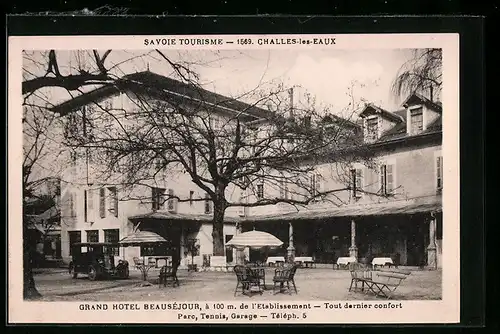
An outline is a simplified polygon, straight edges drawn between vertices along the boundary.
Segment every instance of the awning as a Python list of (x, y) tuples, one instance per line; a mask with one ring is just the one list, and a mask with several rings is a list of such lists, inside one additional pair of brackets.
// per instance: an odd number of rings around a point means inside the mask
[(313, 220), (318, 220), (339, 217), (350, 217), (355, 218), (357, 217), (401, 215), (411, 215), (421, 213), (442, 212), (442, 203), (440, 198), (433, 197), (414, 200), (407, 200), (393, 201), (382, 203), (373, 203), (361, 205), (348, 205), (337, 207), (333, 206), (328, 208), (316, 209), (309, 209), (304, 208), (299, 211), (281, 213), (269, 215), (263, 215), (248, 217), (248, 221), (258, 222), (273, 221)]
[[(333, 205), (310, 209), (302, 207), (298, 211), (282, 212), (266, 215), (259, 215), (244, 217), (225, 216), (224, 221), (230, 223), (243, 222), (289, 221), (300, 220), (317, 220), (340, 217), (353, 217), (351, 218), (372, 216), (409, 215), (431, 212), (442, 212), (442, 201), (440, 196), (433, 196), (416, 199), (406, 200), (396, 200), (378, 203), (337, 206)], [(159, 211), (154, 212), (130, 217), (128, 218), (132, 220), (149, 219), (181, 221), (212, 222), (212, 215), (181, 214)]]
[[(131, 220), (139, 220), (144, 219), (161, 220), (182, 221), (205, 222), (210, 222), (214, 219), (212, 214), (187, 214), (173, 213), (166, 211), (156, 211), (153, 212), (131, 216), (128, 218)], [(238, 222), (242, 220), (237, 217), (229, 217), (227, 216), (224, 218), (226, 222)]]

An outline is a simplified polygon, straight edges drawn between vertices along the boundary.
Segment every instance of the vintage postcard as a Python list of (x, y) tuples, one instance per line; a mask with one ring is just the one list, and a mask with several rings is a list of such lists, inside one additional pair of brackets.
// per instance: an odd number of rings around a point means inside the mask
[(328, 35), (86, 36), (9, 37), (8, 108), (9, 213), (8, 228), (8, 316), (11, 323), (74, 323), (251, 324), (458, 323), (460, 306), (459, 239), (459, 34), (336, 34)]

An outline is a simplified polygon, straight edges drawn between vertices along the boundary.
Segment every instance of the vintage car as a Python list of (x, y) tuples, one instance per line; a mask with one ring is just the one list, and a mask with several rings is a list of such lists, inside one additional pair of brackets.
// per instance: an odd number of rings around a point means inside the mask
[(114, 248), (119, 247), (118, 244), (108, 243), (89, 242), (87, 243), (76, 243), (72, 245), (72, 260), (69, 265), (69, 273), (73, 278), (77, 278), (78, 274), (86, 274), (90, 280), (109, 278), (114, 278), (127, 279), (129, 276), (129, 265), (127, 261), (120, 259), (116, 265), (113, 253)]

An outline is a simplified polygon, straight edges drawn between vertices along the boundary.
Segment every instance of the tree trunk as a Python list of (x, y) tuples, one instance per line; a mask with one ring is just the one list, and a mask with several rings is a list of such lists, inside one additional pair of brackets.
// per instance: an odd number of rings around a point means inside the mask
[(27, 228), (24, 223), (23, 234), (23, 295), (24, 299), (33, 299), (38, 298), (42, 295), (37, 291), (36, 287), (32, 269), (32, 256), (34, 251), (33, 243), (29, 235)]
[(219, 201), (214, 201), (213, 231), (212, 233), (213, 243), (213, 256), (224, 256), (225, 254), (224, 234), (223, 232), (225, 209), (226, 211), (224, 204)]

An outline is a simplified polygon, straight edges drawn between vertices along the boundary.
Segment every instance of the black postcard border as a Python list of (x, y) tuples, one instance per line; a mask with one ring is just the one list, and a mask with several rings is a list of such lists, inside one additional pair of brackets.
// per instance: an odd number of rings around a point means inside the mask
[[(468, 326), (476, 327), (485, 325), (485, 271), (484, 196), (485, 192), (484, 165), (484, 69), (484, 21), (482, 17), (462, 16), (409, 16), (405, 17), (395, 16), (343, 16), (339, 17), (321, 16), (239, 16), (235, 17), (205, 16), (68, 16), (7, 16), (7, 36), (56, 35), (152, 35), (215, 34), (324, 34), (347, 33), (460, 33), (460, 139), (460, 180), (461, 184), (460, 233), (461, 280), (460, 287), (461, 312), (460, 323), (445, 327)], [(382, 324), (360, 325), (351, 324), (348, 326), (386, 326)], [(8, 303), (6, 309), (6, 324), (8, 321)], [(127, 327), (135, 327), (140, 325), (127, 325)], [(47, 326), (40, 324), (31, 324), (37, 326)], [(6, 277), (8, 268), (6, 261)], [(426, 326), (443, 324), (427, 324)], [(6, 61), (6, 74), (8, 70)], [(6, 247), (6, 260), (8, 252)], [(24, 326), (30, 324), (18, 324)]]

